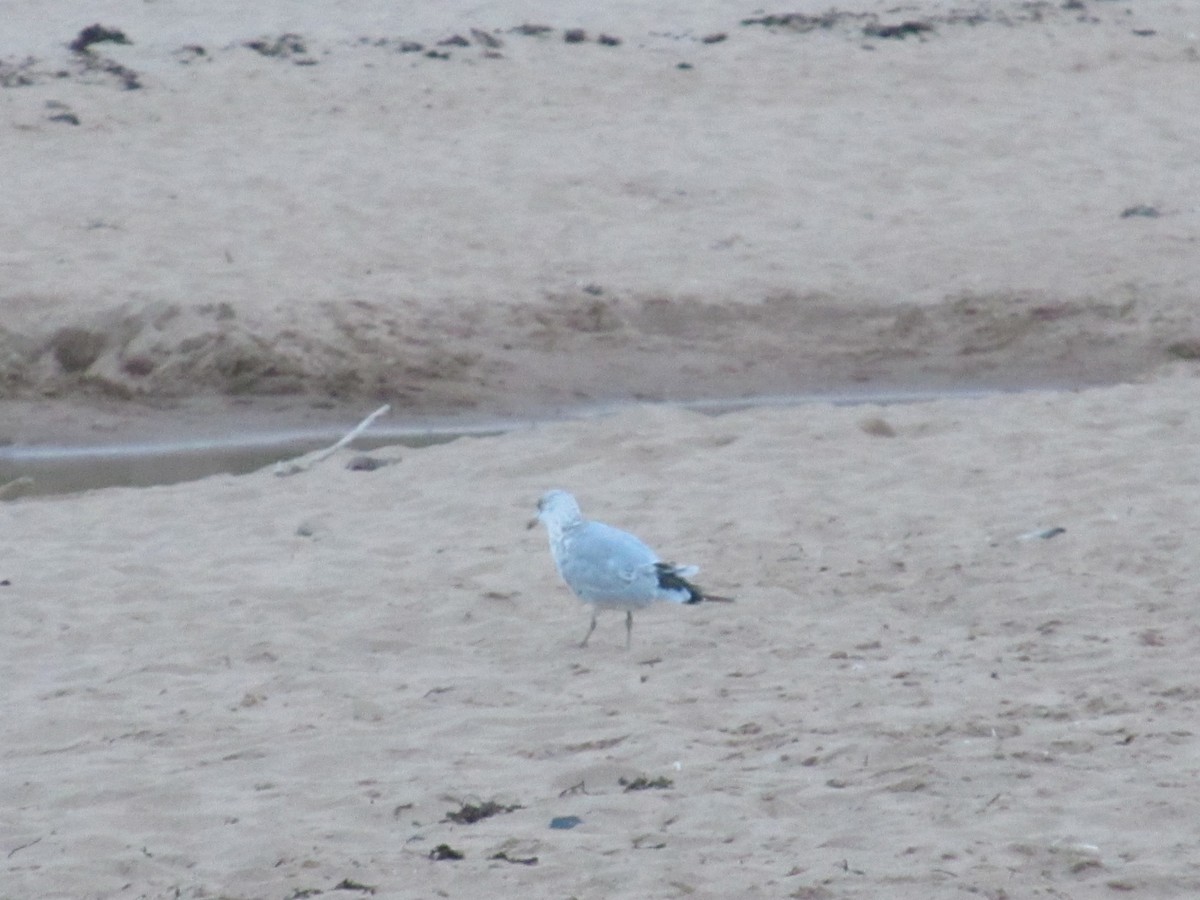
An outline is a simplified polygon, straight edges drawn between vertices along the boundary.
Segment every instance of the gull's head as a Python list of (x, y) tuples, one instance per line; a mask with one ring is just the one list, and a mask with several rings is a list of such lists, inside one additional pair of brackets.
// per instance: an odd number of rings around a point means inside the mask
[(538, 504), (538, 513), (534, 522), (540, 521), (553, 533), (582, 521), (581, 511), (575, 498), (568, 492), (561, 490), (551, 490), (542, 496)]

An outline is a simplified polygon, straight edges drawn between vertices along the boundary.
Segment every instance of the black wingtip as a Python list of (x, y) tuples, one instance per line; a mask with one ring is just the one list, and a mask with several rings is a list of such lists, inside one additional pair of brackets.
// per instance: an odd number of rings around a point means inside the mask
[(656, 566), (659, 587), (666, 590), (681, 590), (687, 592), (688, 598), (682, 602), (686, 604), (694, 604), (702, 602), (704, 598), (702, 591), (678, 574), (672, 566), (659, 562)]

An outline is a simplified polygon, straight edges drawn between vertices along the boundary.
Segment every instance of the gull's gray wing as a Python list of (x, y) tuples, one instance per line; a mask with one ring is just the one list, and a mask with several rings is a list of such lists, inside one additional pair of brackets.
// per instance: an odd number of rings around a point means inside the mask
[(636, 536), (599, 522), (588, 522), (568, 537), (558, 563), (563, 580), (583, 599), (598, 602), (649, 602), (654, 599), (658, 583), (655, 566), (659, 561), (658, 556)]

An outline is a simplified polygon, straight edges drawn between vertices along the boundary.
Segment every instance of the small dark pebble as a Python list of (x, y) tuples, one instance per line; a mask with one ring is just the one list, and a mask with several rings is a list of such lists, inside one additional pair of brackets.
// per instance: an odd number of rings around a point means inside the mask
[(145, 356), (135, 355), (124, 360), (121, 367), (123, 372), (128, 375), (139, 378), (149, 375), (155, 369), (155, 364), (153, 360)]
[(597, 39), (597, 43), (603, 46), (617, 46), (621, 45), (622, 41), (619, 37), (612, 36), (607, 34), (600, 34)]
[(50, 121), (64, 123), (77, 126), (81, 124), (79, 119), (75, 114), (67, 112), (68, 113), (61, 113), (48, 117)]
[(75, 39), (68, 45), (70, 50), (77, 52), (85, 52), (92, 44), (104, 42), (108, 42), (127, 45), (131, 43), (123, 32), (117, 29), (109, 29), (97, 23), (82, 30)]
[(933, 32), (933, 27), (929, 22), (915, 21), (906, 21), (897, 25), (868, 25), (863, 28), (864, 34), (869, 37), (903, 39), (910, 35), (918, 35), (924, 32)]
[(637, 791), (651, 789), (666, 789), (673, 786), (673, 780), (664, 776), (653, 779), (649, 779), (644, 776), (640, 776), (631, 780), (623, 778), (618, 778), (618, 784), (624, 787), (625, 792)]
[(132, 70), (114, 63), (104, 68), (106, 71), (121, 79), (123, 90), (136, 90), (142, 87), (138, 74)]
[(51, 337), (49, 346), (57, 363), (66, 372), (83, 372), (96, 362), (106, 349), (108, 338), (104, 332), (69, 326), (60, 329)]
[(694, 68), (692, 64), (685, 62), (681, 62), (677, 64), (676, 68), (680, 70), (690, 70)]
[(871, 417), (860, 422), (859, 425), (860, 429), (866, 433), (873, 436), (890, 438), (896, 436), (896, 431), (887, 421), (880, 417)]
[(1170, 355), (1176, 358), (1186, 360), (1200, 360), (1200, 339), (1194, 338), (1173, 342), (1166, 347), (1166, 352)]
[(1030, 532), (1021, 536), (1020, 540), (1031, 540), (1036, 539), (1049, 540), (1062, 534), (1066, 533), (1066, 529), (1062, 527), (1053, 527)]
[(353, 471), (374, 471), (388, 465), (389, 461), (363, 455), (352, 458), (346, 465), (347, 469)]
[(471, 34), (475, 39), (477, 43), (486, 48), (495, 49), (499, 49), (503, 47), (503, 43), (500, 39), (489, 33), (480, 29), (471, 28)]
[(523, 858), (511, 857), (502, 851), (493, 855), (488, 859), (504, 861), (511, 863), (530, 866), (538, 864), (538, 857), (535, 856)]
[(545, 25), (529, 24), (524, 24), (512, 29), (513, 33), (528, 36), (537, 36), (551, 32), (553, 28)]
[(1155, 207), (1147, 205), (1136, 205), (1124, 209), (1120, 215), (1121, 218), (1140, 217), (1156, 218), (1161, 215), (1160, 211)]
[(442, 843), (429, 852), (429, 858), (436, 861), (447, 860), (455, 861), (464, 859), (464, 854), (461, 852), (452, 848), (449, 845)]
[(208, 55), (206, 50), (202, 45), (190, 44), (180, 47), (174, 54), (180, 62), (186, 64)]
[(646, 849), (664, 849), (666, 846), (666, 842), (655, 840), (649, 835), (643, 835), (634, 839), (632, 843), (633, 849), (641, 850)]
[(443, 52), (435, 50), (430, 50), (424, 54), (426, 57), (434, 59), (446, 60), (450, 59), (450, 54), (447, 52)]
[(0, 586), (11, 586), (11, 582), (10, 580), (6, 578), (7, 579), (0, 580)]
[(273, 57), (288, 57), (307, 53), (307, 47), (303, 39), (300, 35), (292, 33), (285, 33), (272, 40), (262, 39), (246, 42), (244, 46), (264, 56)]
[(1145, 37), (1155, 36), (1158, 32), (1153, 29), (1132, 29), (1132, 33), (1136, 36)]
[(346, 878), (334, 886), (333, 890), (359, 891), (363, 893), (372, 895), (376, 893), (376, 887), (363, 884)]
[(582, 29), (569, 29), (564, 32), (563, 36), (564, 42), (572, 44), (585, 42), (587, 39), (586, 31)]
[(569, 830), (581, 824), (583, 820), (576, 816), (565, 816), (561, 817), (556, 817), (551, 820), (549, 824), (549, 828), (559, 830)]
[(701, 40), (703, 44), (714, 44), (722, 42), (727, 39), (727, 34), (723, 32), (719, 32), (704, 36)]
[(460, 35), (456, 34), (450, 37), (437, 42), (438, 46), (470, 47), (470, 43), (467, 39)]

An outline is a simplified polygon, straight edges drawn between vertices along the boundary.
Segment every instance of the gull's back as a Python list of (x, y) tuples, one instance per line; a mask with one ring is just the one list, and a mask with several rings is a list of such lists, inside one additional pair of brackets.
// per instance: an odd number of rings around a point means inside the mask
[(586, 521), (564, 534), (561, 547), (555, 548), (555, 562), (564, 581), (581, 599), (595, 604), (628, 607), (644, 606), (663, 598), (655, 568), (660, 558), (636, 536), (599, 522)]

